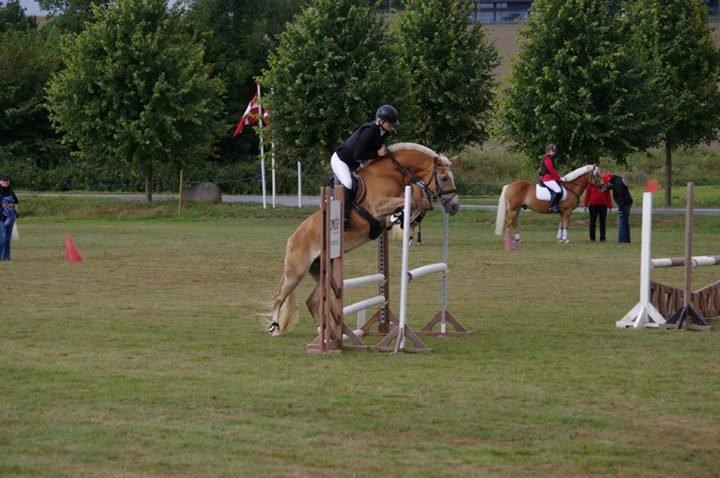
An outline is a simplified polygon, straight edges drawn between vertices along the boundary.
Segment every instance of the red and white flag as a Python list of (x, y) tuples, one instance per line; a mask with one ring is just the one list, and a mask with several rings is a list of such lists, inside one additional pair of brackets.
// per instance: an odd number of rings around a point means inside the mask
[(237, 124), (236, 128), (233, 135), (233, 138), (242, 133), (243, 130), (246, 125), (253, 125), (258, 124), (261, 107), (260, 103), (258, 101), (258, 97), (257, 92), (249, 102), (243, 115)]

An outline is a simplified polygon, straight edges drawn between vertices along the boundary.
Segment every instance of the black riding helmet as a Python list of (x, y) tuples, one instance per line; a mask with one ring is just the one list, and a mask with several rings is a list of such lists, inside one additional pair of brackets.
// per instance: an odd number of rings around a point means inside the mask
[(400, 123), (398, 119), (398, 113), (396, 109), (392, 106), (387, 104), (379, 107), (376, 113), (376, 118), (382, 119), (391, 123), (392, 127), (398, 126)]

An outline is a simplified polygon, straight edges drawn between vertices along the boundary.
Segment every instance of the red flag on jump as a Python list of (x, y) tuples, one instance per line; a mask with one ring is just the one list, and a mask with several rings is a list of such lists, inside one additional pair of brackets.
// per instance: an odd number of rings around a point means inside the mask
[(654, 192), (662, 188), (662, 187), (658, 182), (652, 181), (646, 181), (646, 191), (649, 192)]
[(237, 124), (236, 128), (233, 135), (233, 138), (242, 133), (243, 130), (246, 125), (253, 125), (258, 124), (259, 114), (261, 109), (261, 105), (257, 101), (258, 97), (257, 92), (249, 102), (243, 115)]

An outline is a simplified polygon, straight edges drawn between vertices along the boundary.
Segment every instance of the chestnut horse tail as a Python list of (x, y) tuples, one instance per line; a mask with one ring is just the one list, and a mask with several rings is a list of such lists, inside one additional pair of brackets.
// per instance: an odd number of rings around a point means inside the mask
[(278, 322), (279, 326), (279, 330), (281, 334), (286, 332), (292, 328), (298, 320), (299, 314), (297, 295), (297, 287), (292, 290), (292, 291), (287, 297), (280, 309)]
[(504, 185), (499, 200), (496, 218), (495, 229), (495, 234), (502, 237), (504, 229), (504, 224), (507, 210), (506, 195), (506, 190), (508, 187), (508, 185)]

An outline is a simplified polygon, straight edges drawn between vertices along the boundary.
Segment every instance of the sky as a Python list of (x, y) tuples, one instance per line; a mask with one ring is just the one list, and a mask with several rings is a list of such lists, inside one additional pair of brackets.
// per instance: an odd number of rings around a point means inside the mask
[(37, 3), (33, 0), (20, 0), (20, 3), (23, 8), (25, 8), (27, 15), (43, 15), (45, 12), (41, 11)]

